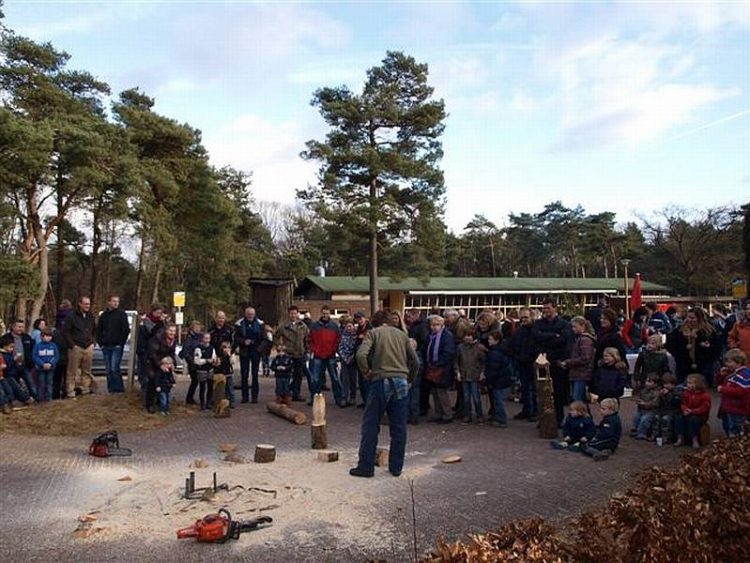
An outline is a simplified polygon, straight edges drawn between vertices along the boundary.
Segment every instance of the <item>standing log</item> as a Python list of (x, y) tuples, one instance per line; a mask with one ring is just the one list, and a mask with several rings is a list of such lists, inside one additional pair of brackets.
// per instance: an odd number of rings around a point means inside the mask
[(275, 461), (276, 453), (275, 446), (266, 444), (258, 444), (255, 449), (254, 460), (257, 463), (269, 463)]
[(311, 425), (311, 439), (312, 443), (311, 447), (312, 449), (321, 450), (327, 449), (328, 445), (327, 438), (327, 427), (325, 423), (321, 425)]
[(327, 436), (327, 428), (325, 416), (325, 399), (323, 395), (319, 393), (313, 397), (313, 419), (311, 429), (311, 445), (312, 449), (323, 450), (328, 447)]
[(388, 467), (389, 463), (389, 448), (383, 447), (378, 447), (376, 453), (375, 465), (379, 467)]
[(554, 396), (550, 366), (545, 354), (540, 354), (534, 363), (535, 375), (535, 381), (537, 388), (540, 411), (538, 426), (540, 437), (547, 439), (558, 438), (558, 427), (554, 404)]
[(265, 403), (268, 411), (297, 425), (301, 425), (305, 424), (307, 419), (304, 413), (294, 410), (285, 405), (273, 402)]

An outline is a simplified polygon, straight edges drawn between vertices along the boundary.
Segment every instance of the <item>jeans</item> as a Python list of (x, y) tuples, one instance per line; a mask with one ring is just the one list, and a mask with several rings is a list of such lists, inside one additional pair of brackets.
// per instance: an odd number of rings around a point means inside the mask
[(420, 405), (421, 401), (422, 377), (421, 367), (419, 373), (414, 380), (410, 389), (408, 398), (409, 402), (409, 418), (414, 421), (418, 420), (421, 409)]
[[(235, 404), (234, 387), (233, 379), (233, 375), (228, 374), (224, 377), (226, 378), (225, 385), (225, 397), (229, 402), (231, 408), (233, 408)], [(217, 396), (216, 400), (218, 401), (221, 399)], [(255, 400), (257, 403), (257, 394)]]
[(170, 392), (169, 390), (165, 391), (160, 391), (158, 397), (160, 411), (164, 413), (169, 412)]
[[(252, 396), (252, 400), (254, 403), (258, 401), (259, 389), (259, 379), (260, 356), (257, 351), (253, 349), (248, 349), (246, 355), (240, 355), (241, 387), (242, 402), (247, 403), (250, 398), (250, 391), (248, 383), (248, 379), (250, 374), (252, 375), (252, 386), (251, 390)], [(227, 387), (229, 390), (229, 383)], [(234, 402), (232, 397), (232, 403)]]
[(29, 395), (36, 400), (39, 400), (39, 396), (31, 374), (31, 369), (19, 366), (17, 370), (19, 377), (23, 381), (27, 388)]
[(17, 380), (11, 377), (0, 379), (0, 386), (5, 397), (5, 401), (1, 404), (15, 400), (25, 403), (29, 401), (29, 395), (19, 384)]
[(725, 433), (728, 437), (737, 436), (742, 435), (747, 418), (748, 417), (740, 415), (725, 413), (722, 416), (722, 426)]
[(390, 378), (370, 381), (362, 422), (358, 467), (366, 471), (374, 471), (376, 452), (380, 427), (380, 420), (385, 412), (388, 416), (390, 437), (389, 468), (390, 472), (397, 474), (402, 471), (404, 462), (407, 433), (408, 395), (408, 384), (406, 378)]
[(305, 377), (307, 381), (309, 390), (311, 385), (309, 372), (307, 368), (305, 358), (303, 357), (292, 358), (293, 363), (292, 366), (292, 379), (291, 388), (293, 400), (300, 400), (301, 386), (302, 378)]
[(480, 392), (479, 387), (479, 381), (464, 381), (462, 384), (464, 399), (464, 413), (468, 418), (472, 418), (472, 404), (475, 416), (479, 418), (483, 418), (483, 412)]
[(638, 437), (648, 437), (653, 425), (655, 413), (644, 411), (638, 409), (633, 420), (633, 429), (635, 430)]
[(532, 364), (520, 363), (518, 365), (521, 388), (521, 393), (522, 411), (529, 416), (538, 416), (538, 405), (537, 390), (534, 373), (534, 369)]
[(571, 387), (572, 385), (572, 400), (577, 401), (586, 402), (586, 390), (587, 382), (583, 381), (573, 381)]
[(357, 374), (358, 384), (362, 401), (365, 405), (367, 402), (367, 396), (370, 383), (364, 376), (357, 366)]
[(275, 393), (276, 397), (282, 398), (291, 395), (290, 381), (289, 377), (285, 376), (275, 376)]
[(681, 414), (675, 417), (675, 430), (678, 437), (682, 436), (686, 442), (690, 443), (693, 438), (700, 438), (700, 430), (705, 421), (703, 417), (692, 415), (685, 416)]
[(38, 383), (39, 399), (42, 401), (51, 401), (53, 398), (53, 384), (55, 370), (38, 370)]
[(562, 368), (553, 362), (550, 366), (550, 373), (552, 378), (554, 399), (555, 412), (558, 426), (560, 426), (564, 418), (564, 408), (570, 404), (570, 386), (567, 371)]
[(124, 393), (124, 387), (120, 370), (123, 353), (123, 346), (103, 346), (102, 351), (107, 374), (107, 389), (109, 393)]
[(344, 398), (350, 403), (354, 403), (356, 401), (357, 379), (357, 367), (355, 363), (347, 364), (342, 362), (341, 364), (340, 377), (342, 385)]
[(507, 415), (504, 407), (504, 403), (508, 396), (511, 388), (497, 389), (492, 388), (492, 392), (494, 397), (495, 405), (494, 417), (497, 422), (504, 425), (507, 424)]
[[(321, 382), (324, 376), (326, 370), (330, 377), (335, 402), (340, 405), (344, 400), (344, 396), (340, 380), (336, 368), (336, 357), (324, 359), (315, 357), (312, 361), (310, 373), (311, 395), (317, 394), (321, 392)], [(310, 404), (312, 404), (312, 395), (310, 398)]]
[(58, 363), (54, 370), (53, 385), (53, 399), (61, 399), (65, 397), (65, 381), (67, 368), (67, 364)]

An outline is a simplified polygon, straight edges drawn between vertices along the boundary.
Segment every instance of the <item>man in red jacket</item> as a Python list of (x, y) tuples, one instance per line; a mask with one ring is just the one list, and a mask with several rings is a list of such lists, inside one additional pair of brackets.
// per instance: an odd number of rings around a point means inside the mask
[(321, 375), (327, 370), (330, 377), (335, 401), (341, 407), (347, 406), (336, 367), (336, 353), (341, 336), (339, 325), (330, 316), (330, 310), (329, 306), (322, 306), (321, 311), (321, 316), (319, 320), (311, 324), (308, 339), (310, 351), (313, 357), (310, 370), (311, 376), (310, 386), (312, 395), (307, 404), (312, 405), (314, 395), (321, 391)]

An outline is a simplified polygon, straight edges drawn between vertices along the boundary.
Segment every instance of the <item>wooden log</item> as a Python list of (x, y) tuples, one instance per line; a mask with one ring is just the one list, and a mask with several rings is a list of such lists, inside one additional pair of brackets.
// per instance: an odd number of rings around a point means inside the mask
[(387, 467), (389, 463), (389, 449), (384, 447), (378, 447), (376, 453), (375, 465), (379, 467)]
[(312, 417), (313, 417), (312, 424), (314, 426), (326, 425), (326, 405), (324, 396), (320, 393), (316, 393), (313, 398)]
[(254, 460), (257, 463), (269, 463), (275, 461), (276, 455), (276, 451), (275, 446), (267, 444), (258, 444), (255, 449)]
[(328, 445), (327, 438), (327, 426), (325, 423), (321, 425), (311, 425), (311, 449), (323, 450), (327, 449)]
[(268, 411), (297, 425), (302, 425), (306, 423), (307, 419), (306, 415), (303, 413), (292, 409), (286, 405), (273, 402), (269, 402), (265, 404)]
[(319, 461), (328, 462), (334, 462), (339, 460), (339, 452), (331, 450), (326, 450), (318, 452), (317, 457)]
[(226, 397), (226, 376), (223, 374), (214, 374), (213, 385), (214, 408), (213, 415), (216, 418), (223, 418), (230, 417), (231, 413), (229, 401)]

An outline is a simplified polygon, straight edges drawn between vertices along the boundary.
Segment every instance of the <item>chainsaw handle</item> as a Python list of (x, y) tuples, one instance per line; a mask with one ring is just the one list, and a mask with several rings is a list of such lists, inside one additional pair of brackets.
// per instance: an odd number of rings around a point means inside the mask
[(197, 537), (198, 533), (196, 527), (194, 525), (182, 529), (178, 529), (176, 533), (177, 535), (177, 539), (181, 539), (192, 538)]

